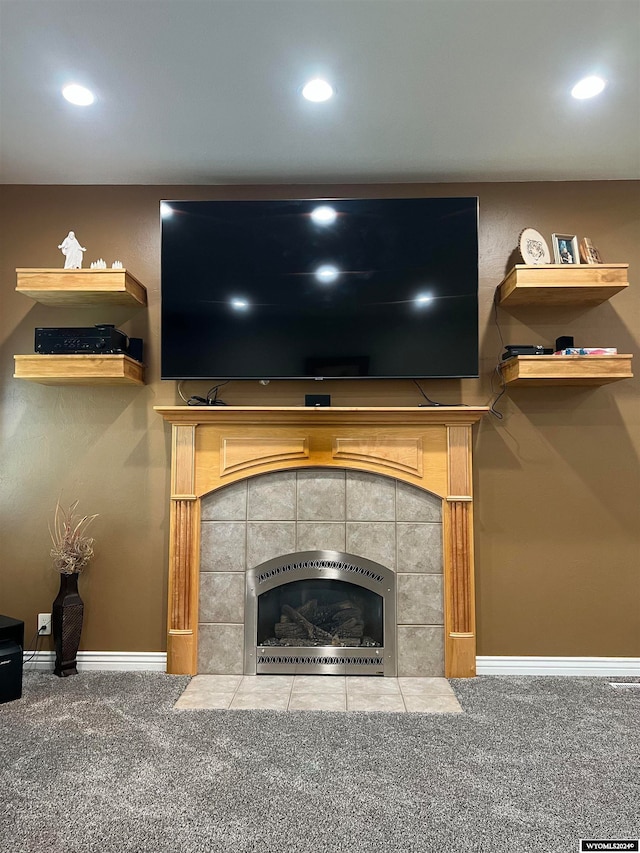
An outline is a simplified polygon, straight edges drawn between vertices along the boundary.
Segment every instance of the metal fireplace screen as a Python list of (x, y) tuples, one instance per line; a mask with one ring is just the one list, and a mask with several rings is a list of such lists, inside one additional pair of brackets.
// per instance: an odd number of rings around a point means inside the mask
[(359, 557), (332, 551), (314, 551), (292, 554), (267, 562), (247, 573), (247, 605), (246, 609), (245, 670), (248, 674), (281, 673), (395, 675), (395, 576), (389, 569)]

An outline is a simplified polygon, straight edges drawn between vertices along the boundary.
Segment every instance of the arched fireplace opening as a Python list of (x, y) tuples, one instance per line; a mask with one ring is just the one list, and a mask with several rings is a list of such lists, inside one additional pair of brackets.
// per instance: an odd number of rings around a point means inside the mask
[(246, 572), (245, 674), (259, 674), (396, 675), (396, 601), (394, 572), (373, 561), (338, 551), (320, 550), (290, 554), (268, 561)]

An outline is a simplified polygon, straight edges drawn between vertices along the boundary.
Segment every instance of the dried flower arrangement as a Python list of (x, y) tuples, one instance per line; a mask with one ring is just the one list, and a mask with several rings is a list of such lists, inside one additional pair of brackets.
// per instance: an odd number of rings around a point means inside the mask
[(49, 527), (51, 538), (54, 546), (51, 550), (51, 555), (54, 559), (54, 568), (62, 574), (79, 574), (88, 563), (94, 554), (93, 545), (94, 539), (85, 535), (87, 528), (98, 514), (79, 518), (76, 511), (79, 501), (75, 501), (66, 511), (57, 502), (53, 524), (53, 529)]

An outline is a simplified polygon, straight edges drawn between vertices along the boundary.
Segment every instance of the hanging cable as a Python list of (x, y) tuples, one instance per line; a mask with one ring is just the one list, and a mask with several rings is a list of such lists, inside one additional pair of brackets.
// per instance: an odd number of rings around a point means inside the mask
[[(463, 407), (468, 404), (460, 403), (444, 403), (435, 401), (428, 397), (416, 379), (412, 379), (413, 382), (421, 393), (422, 397), (426, 400), (428, 405), (436, 407), (443, 406), (454, 407), (452, 406)], [(426, 404), (419, 404), (423, 406)]]
[(223, 401), (218, 398), (219, 389), (230, 382), (230, 380), (226, 380), (211, 387), (207, 392), (206, 397), (196, 395), (192, 395), (188, 397), (184, 394), (183, 389), (184, 379), (178, 383), (178, 391), (179, 395), (185, 404), (189, 406), (217, 406), (228, 405)]
[(34, 645), (35, 642), (35, 647), (29, 657), (23, 660), (23, 666), (31, 661), (39, 651), (38, 647), (40, 639), (45, 634), (41, 633), (45, 630), (44, 627), (37, 630), (29, 644), (30, 645)]
[[(506, 392), (506, 384), (500, 367), (501, 363), (501, 358), (499, 357), (493, 372), (492, 371), (490, 384), (491, 388), (492, 399), (489, 406), (489, 412), (501, 421), (505, 415), (496, 408), (497, 404), (500, 399)], [(493, 302), (493, 309), (494, 321), (500, 341), (501, 347), (501, 351), (505, 349), (504, 341), (498, 318), (498, 291), (496, 291)], [(494, 381), (497, 375), (500, 386), (500, 391), (495, 389)]]

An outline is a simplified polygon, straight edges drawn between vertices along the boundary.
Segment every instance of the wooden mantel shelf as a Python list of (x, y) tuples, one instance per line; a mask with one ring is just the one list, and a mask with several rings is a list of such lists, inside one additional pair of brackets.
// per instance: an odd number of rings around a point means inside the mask
[(88, 307), (99, 305), (145, 306), (147, 302), (147, 290), (127, 269), (90, 269), (70, 270), (46, 268), (20, 268), (16, 270), (17, 282), (16, 291), (37, 301), (51, 306), (64, 307)]
[(153, 408), (167, 421), (174, 424), (203, 424), (210, 423), (222, 425), (236, 423), (261, 425), (266, 424), (272, 425), (279, 424), (286, 425), (298, 423), (331, 425), (340, 424), (375, 425), (394, 424), (398, 425), (455, 424), (472, 424), (477, 422), (489, 411), (489, 407), (461, 406), (443, 406), (417, 407), (270, 407), (248, 406), (157, 406)]
[(508, 273), (498, 287), (498, 301), (500, 305), (516, 306), (537, 304), (535, 305), (555, 306), (572, 304), (595, 305), (602, 303), (628, 286), (628, 263), (619, 264), (578, 264), (574, 265), (556, 264), (527, 265), (518, 263)]

